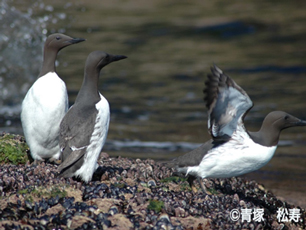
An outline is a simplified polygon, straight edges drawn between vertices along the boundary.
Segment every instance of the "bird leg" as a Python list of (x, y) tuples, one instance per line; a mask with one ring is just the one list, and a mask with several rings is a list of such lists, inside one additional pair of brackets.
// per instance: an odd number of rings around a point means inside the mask
[(195, 183), (193, 183), (196, 178), (195, 176), (189, 175), (187, 179), (188, 182), (193, 192), (197, 193), (197, 190), (194, 184)]
[(203, 181), (201, 177), (197, 177), (190, 175), (189, 175), (187, 179), (188, 182), (193, 192), (197, 193), (198, 190), (197, 189), (194, 184), (194, 180), (197, 179), (204, 194), (210, 194), (207, 190), (205, 185), (204, 185)]
[(207, 191), (206, 187), (203, 183), (203, 182), (202, 178), (198, 177), (198, 181), (200, 185), (201, 188), (205, 194), (209, 194)]

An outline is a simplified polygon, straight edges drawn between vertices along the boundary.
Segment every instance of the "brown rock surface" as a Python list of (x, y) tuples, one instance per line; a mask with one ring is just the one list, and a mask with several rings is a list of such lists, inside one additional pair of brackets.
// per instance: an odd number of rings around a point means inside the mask
[[(113, 158), (104, 153), (92, 182), (84, 183), (75, 179), (66, 179), (58, 177), (57, 166), (46, 163), (36, 166), (28, 164), (15, 166), (6, 164), (1, 166), (0, 177), (0, 189), (1, 193), (0, 208), (0, 229), (22, 229), (27, 226), (46, 227), (50, 229), (77, 229), (109, 229), (226, 229), (230, 228), (243, 229), (278, 229), (284, 225), (289, 229), (305, 229), (305, 210), (300, 207), (296, 207), (278, 199), (269, 191), (254, 181), (249, 181), (242, 178), (216, 179), (206, 179), (211, 194), (203, 194), (196, 183), (198, 193), (193, 192), (184, 178), (172, 177), (173, 169), (167, 168), (164, 164), (149, 160), (131, 159), (119, 157)], [(230, 214), (233, 209), (241, 210), (243, 208), (253, 209), (264, 208), (263, 221), (257, 222), (253, 220), (242, 222), (241, 218), (232, 222)], [(278, 207), (288, 209), (297, 208), (300, 212), (299, 222), (279, 222), (277, 216)]]

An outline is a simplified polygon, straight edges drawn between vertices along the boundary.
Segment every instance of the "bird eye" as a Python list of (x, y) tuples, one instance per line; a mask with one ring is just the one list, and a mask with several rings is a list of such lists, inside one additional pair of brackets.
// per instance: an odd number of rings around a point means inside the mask
[(109, 56), (108, 54), (105, 58), (105, 60), (107, 60), (108, 62), (109, 58)]
[(290, 117), (286, 115), (284, 118), (286, 120), (290, 119), (288, 118)]
[(62, 38), (59, 36), (57, 36), (56, 39), (59, 40)]

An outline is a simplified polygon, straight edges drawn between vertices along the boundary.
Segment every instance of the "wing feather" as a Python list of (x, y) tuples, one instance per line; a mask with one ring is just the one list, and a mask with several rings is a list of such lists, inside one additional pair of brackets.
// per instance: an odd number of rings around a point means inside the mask
[(203, 91), (205, 96), (204, 101), (206, 102), (206, 106), (208, 110), (208, 128), (209, 132), (214, 140), (228, 140), (236, 129), (238, 125), (243, 125), (243, 119), (249, 110), (253, 107), (253, 103), (245, 91), (233, 80), (230, 77), (223, 73), (223, 71), (214, 65), (211, 69), (212, 74), (208, 74), (208, 79), (205, 83), (206, 87)]
[(61, 150), (61, 158), (62, 162), (58, 169), (60, 171), (72, 165), (82, 157), (83, 157), (86, 152), (86, 148), (90, 143), (91, 134), (93, 133), (95, 121), (96, 121), (96, 116), (98, 112), (97, 110), (88, 108), (85, 113), (80, 113), (76, 108), (72, 106), (67, 113), (63, 119), (60, 126), (60, 131), (59, 142)]

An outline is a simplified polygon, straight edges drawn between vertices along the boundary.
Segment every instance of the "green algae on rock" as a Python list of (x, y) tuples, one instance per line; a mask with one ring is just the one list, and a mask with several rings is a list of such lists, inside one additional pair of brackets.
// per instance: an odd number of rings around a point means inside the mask
[(156, 212), (157, 213), (161, 212), (162, 208), (164, 208), (164, 202), (159, 200), (152, 199), (152, 201), (151, 199), (147, 208), (148, 210), (152, 210)]
[(20, 164), (24, 164), (29, 160), (27, 152), (29, 149), (28, 145), (26, 144), (25, 139), (23, 136), (4, 133), (0, 134), (0, 163), (8, 163), (16, 165)]

